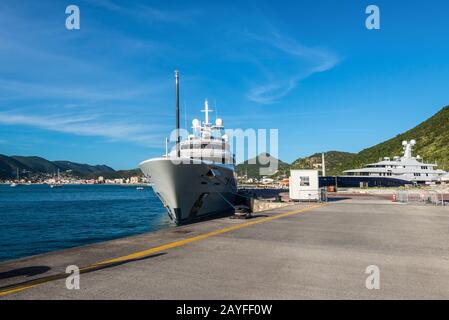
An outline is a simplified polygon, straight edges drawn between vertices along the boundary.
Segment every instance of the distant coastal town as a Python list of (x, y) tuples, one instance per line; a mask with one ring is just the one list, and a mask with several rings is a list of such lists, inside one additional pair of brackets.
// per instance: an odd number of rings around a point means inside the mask
[(42, 174), (28, 177), (24, 178), (14, 179), (8, 179), (0, 180), (0, 183), (5, 184), (47, 184), (51, 185), (58, 184), (62, 185), (77, 184), (91, 185), (100, 184), (108, 184), (121, 185), (128, 184), (132, 185), (149, 184), (148, 178), (141, 176), (134, 176), (123, 178), (106, 178), (103, 176), (98, 176), (97, 178), (93, 178), (89, 179), (76, 177), (68, 173), (61, 173), (59, 177), (55, 175), (50, 177)]
[[(94, 185), (98, 184), (119, 185), (147, 185), (151, 183), (149, 179), (143, 175), (139, 176), (137, 175), (128, 177), (108, 178), (100, 175), (96, 178), (82, 178), (74, 176), (66, 172), (58, 174), (51, 175), (49, 174), (32, 174), (26, 177), (11, 179), (0, 179), (0, 184), (20, 184), (24, 185), (35, 184), (45, 184), (52, 185), (56, 184), (65, 185)], [(278, 187), (287, 188), (289, 183), (287, 178), (284, 176), (279, 176), (274, 178), (267, 176), (260, 177), (260, 179), (244, 176), (238, 176), (239, 185), (244, 186), (255, 186), (260, 185), (278, 188)]]

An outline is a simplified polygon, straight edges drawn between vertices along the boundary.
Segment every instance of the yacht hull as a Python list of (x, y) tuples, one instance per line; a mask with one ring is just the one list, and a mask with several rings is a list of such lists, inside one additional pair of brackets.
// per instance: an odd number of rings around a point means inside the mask
[(412, 185), (415, 183), (412, 181), (390, 177), (360, 176), (327, 176), (325, 177), (319, 177), (319, 186), (322, 187), (332, 186), (336, 186), (344, 188), (359, 188), (362, 184), (368, 187), (399, 187), (408, 185)]
[(166, 208), (171, 219), (177, 224), (183, 224), (195, 221), (209, 216), (223, 214), (233, 211), (233, 206), (237, 190), (237, 186), (234, 171), (234, 166), (196, 160), (194, 161), (179, 163), (174, 158), (156, 158), (142, 162), (139, 166), (142, 171), (150, 180), (153, 185), (153, 189), (160, 199)]

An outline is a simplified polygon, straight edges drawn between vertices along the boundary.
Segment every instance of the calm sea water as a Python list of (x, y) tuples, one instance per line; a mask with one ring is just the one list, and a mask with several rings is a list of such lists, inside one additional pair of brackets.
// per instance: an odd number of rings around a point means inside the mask
[(169, 227), (171, 224), (164, 208), (150, 187), (145, 187), (144, 191), (137, 191), (136, 187), (128, 186), (88, 185), (67, 185), (60, 188), (51, 188), (46, 185), (24, 185), (13, 188), (8, 185), (0, 185), (0, 261), (12, 259), (67, 248), (133, 235)]

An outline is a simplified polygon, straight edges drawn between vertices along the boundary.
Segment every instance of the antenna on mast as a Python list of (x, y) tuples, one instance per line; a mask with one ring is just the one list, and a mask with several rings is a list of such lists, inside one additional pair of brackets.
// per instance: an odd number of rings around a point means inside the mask
[(205, 105), (204, 110), (202, 110), (200, 111), (205, 113), (205, 120), (204, 124), (205, 126), (209, 126), (210, 125), (209, 120), (209, 112), (210, 112), (214, 111), (209, 109), (208, 101), (206, 98), (205, 103)]

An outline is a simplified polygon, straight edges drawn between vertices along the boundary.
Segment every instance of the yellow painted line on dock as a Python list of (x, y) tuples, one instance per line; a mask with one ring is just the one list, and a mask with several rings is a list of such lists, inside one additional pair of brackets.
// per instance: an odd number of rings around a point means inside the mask
[[(197, 241), (206, 239), (215, 236), (248, 227), (253, 225), (291, 216), (318, 208), (323, 206), (326, 204), (320, 204), (309, 207), (263, 218), (220, 229), (203, 234), (176, 241), (120, 257), (99, 262), (86, 267), (80, 268), (80, 273), (85, 273), (101, 269), (116, 264), (130, 261), (150, 256), (154, 254), (191, 243)], [(6, 295), (21, 291), (49, 282), (66, 278), (69, 275), (63, 273), (45, 277), (39, 279), (33, 280), (26, 283), (11, 286), (0, 290), (0, 296)]]

